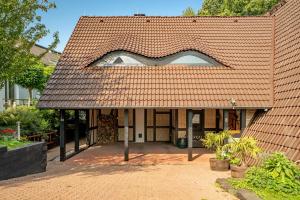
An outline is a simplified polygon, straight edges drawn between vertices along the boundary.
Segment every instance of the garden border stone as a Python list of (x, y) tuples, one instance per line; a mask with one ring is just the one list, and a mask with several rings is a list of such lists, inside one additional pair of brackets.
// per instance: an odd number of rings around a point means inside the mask
[(32, 143), (22, 147), (11, 150), (7, 150), (7, 148), (0, 147), (0, 180), (4, 180), (8, 179), (27, 175), (32, 174), (44, 172), (46, 171), (47, 161), (47, 144), (44, 142), (35, 142), (37, 143)]
[(261, 198), (257, 196), (254, 192), (244, 189), (234, 189), (228, 181), (228, 179), (224, 178), (218, 178), (216, 181), (216, 183), (220, 185), (221, 188), (227, 192), (228, 192), (234, 195), (241, 200), (262, 200)]

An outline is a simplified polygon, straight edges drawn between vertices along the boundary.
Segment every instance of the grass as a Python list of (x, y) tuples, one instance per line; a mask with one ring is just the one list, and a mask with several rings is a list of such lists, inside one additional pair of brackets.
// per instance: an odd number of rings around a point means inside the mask
[(31, 143), (30, 141), (19, 141), (15, 139), (5, 140), (0, 139), (0, 146), (7, 146), (8, 150), (10, 150), (20, 147), (24, 146)]

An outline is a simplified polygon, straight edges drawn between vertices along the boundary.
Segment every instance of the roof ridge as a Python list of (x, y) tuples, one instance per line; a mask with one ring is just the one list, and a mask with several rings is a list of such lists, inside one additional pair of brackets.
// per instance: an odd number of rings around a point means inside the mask
[(252, 16), (131, 16), (127, 15), (121, 16), (87, 16), (84, 15), (79, 18), (143, 18), (141, 19), (150, 18), (184, 18), (269, 18), (272, 17), (268, 15)]

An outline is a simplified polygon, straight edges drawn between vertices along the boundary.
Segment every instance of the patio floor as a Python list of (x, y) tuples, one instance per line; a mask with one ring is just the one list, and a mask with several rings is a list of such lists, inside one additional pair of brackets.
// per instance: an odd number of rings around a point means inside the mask
[(159, 200), (163, 199), (182, 200), (187, 199), (191, 200), (212, 199), (232, 200), (236, 198), (215, 186), (215, 182), (216, 178), (222, 178), (230, 176), (230, 172), (214, 172), (209, 169), (208, 158), (213, 155), (204, 149), (194, 149), (195, 160), (191, 162), (187, 162), (187, 149), (179, 149), (169, 144), (159, 144), (155, 143), (139, 144), (130, 144), (130, 162), (123, 163), (123, 143), (118, 143), (113, 145), (97, 146), (88, 149), (62, 163), (55, 161), (48, 162), (47, 172), (9, 180), (0, 182), (1, 199), (18, 200), (33, 199), (44, 199), (48, 200), (61, 199), (71, 200), (78, 199), (123, 200), (127, 199), (134, 200), (144, 199)]
[(129, 143), (129, 161), (127, 162), (124, 161), (124, 144), (121, 142), (113, 144), (94, 146), (72, 158), (66, 161), (66, 163), (70, 163), (82, 165), (91, 164), (123, 164), (127, 163), (132, 164), (181, 164), (188, 163), (193, 164), (201, 162), (207, 163), (208, 158), (212, 156), (211, 152), (203, 148), (193, 148), (193, 161), (189, 162), (187, 160), (187, 149), (181, 149), (169, 143)]

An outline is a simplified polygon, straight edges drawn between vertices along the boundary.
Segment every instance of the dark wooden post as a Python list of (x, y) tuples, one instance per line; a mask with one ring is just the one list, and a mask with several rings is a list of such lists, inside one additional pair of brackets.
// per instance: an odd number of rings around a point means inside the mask
[(129, 149), (128, 142), (129, 138), (128, 133), (129, 130), (128, 125), (128, 109), (125, 109), (124, 112), (124, 149), (125, 147), (124, 152), (124, 160), (127, 161), (129, 160)]
[(75, 142), (75, 152), (79, 152), (79, 110), (75, 110), (75, 140), (74, 138)]
[(187, 123), (188, 127), (188, 161), (192, 161), (192, 149), (193, 137), (193, 133), (192, 122), (193, 112), (192, 110), (188, 110), (188, 125)]
[(229, 123), (229, 111), (226, 109), (224, 109), (223, 112), (223, 130), (228, 130), (229, 128), (228, 121)]
[(86, 110), (86, 132), (85, 130), (86, 134), (87, 144), (89, 147), (91, 144), (90, 138), (89, 125), (89, 110)]
[(241, 135), (246, 127), (246, 109), (241, 109), (240, 112), (240, 123)]
[(65, 110), (62, 110), (61, 108), (60, 113), (60, 161), (65, 161), (66, 159), (66, 149), (65, 132)]
[(154, 109), (153, 112), (153, 142), (156, 142), (156, 109)]
[(219, 109), (216, 109), (216, 132), (217, 134), (220, 130), (219, 123), (220, 125), (219, 121), (220, 123), (220, 113)]
[(175, 143), (177, 146), (178, 134), (179, 130), (178, 125), (178, 109), (176, 109), (175, 112)]
[(172, 138), (173, 135), (174, 137), (173, 132), (173, 115), (172, 111), (174, 110), (170, 109), (169, 122), (169, 139), (171, 143), (172, 141), (173, 136)]
[(147, 136), (148, 138), (147, 133), (147, 109), (145, 109), (144, 112), (144, 142), (147, 142)]
[(137, 110), (133, 109), (133, 142), (136, 142), (136, 111)]

